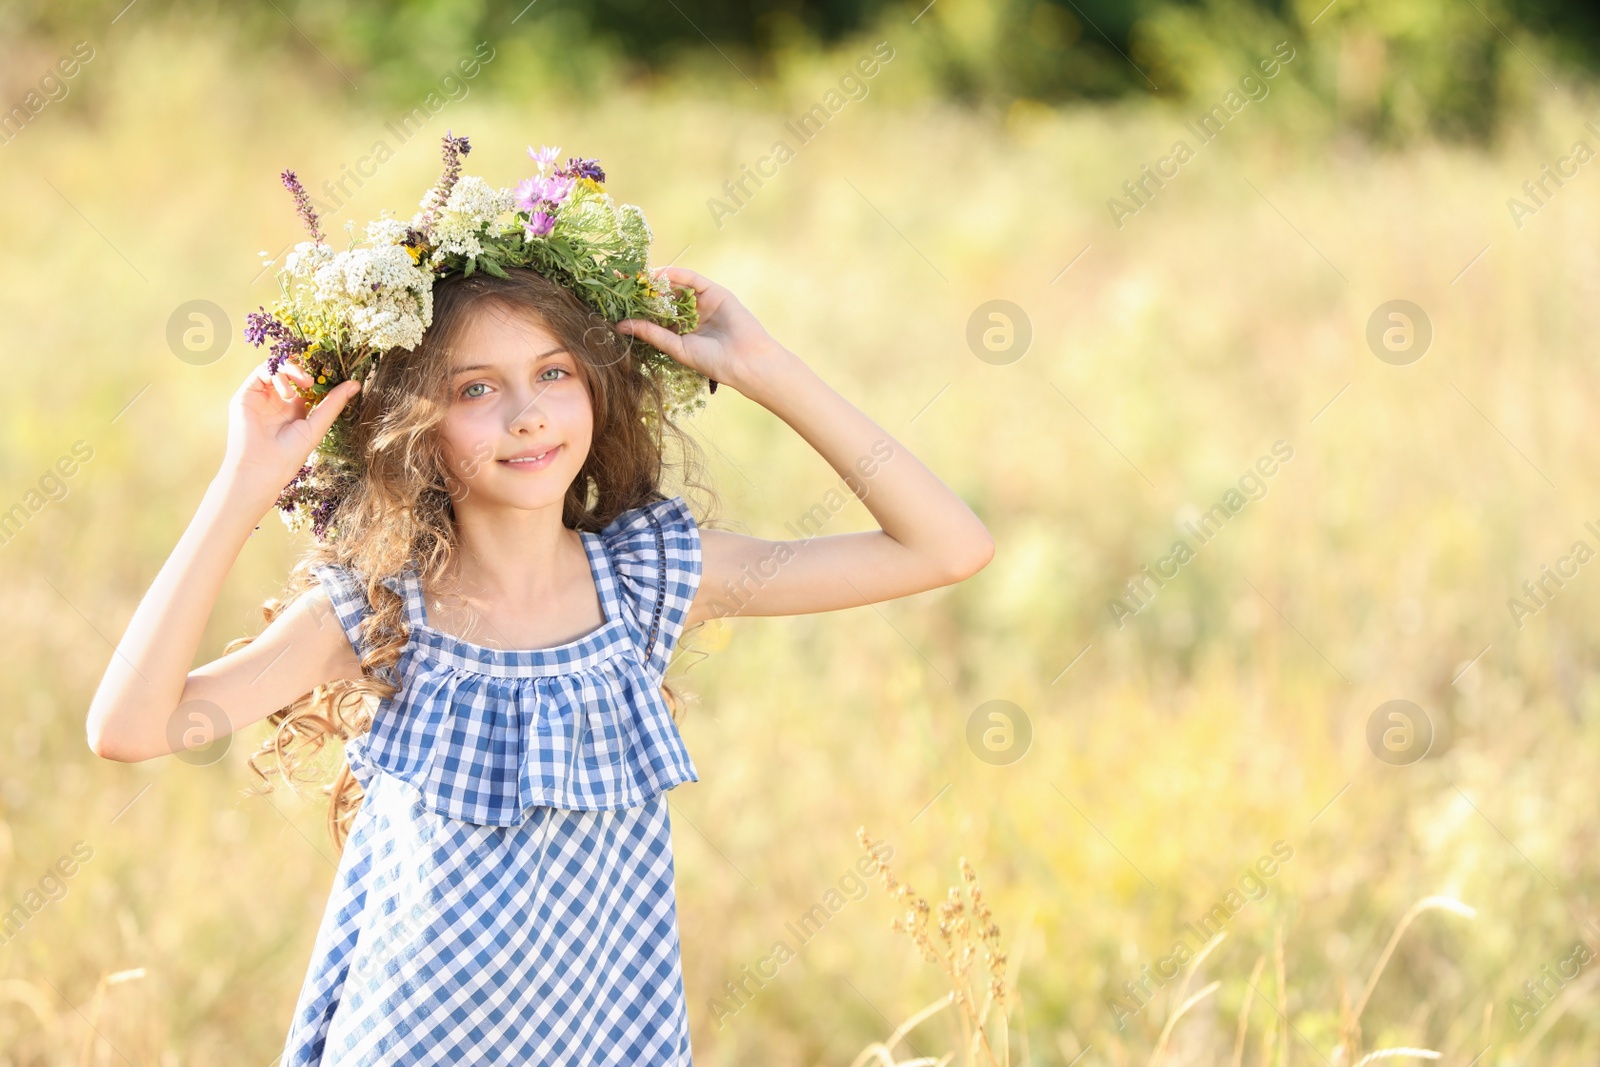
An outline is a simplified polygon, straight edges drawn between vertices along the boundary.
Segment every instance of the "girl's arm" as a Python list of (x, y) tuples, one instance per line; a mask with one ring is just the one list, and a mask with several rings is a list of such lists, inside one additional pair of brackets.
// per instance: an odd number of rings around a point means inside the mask
[(261, 719), (334, 677), (359, 677), (359, 663), (324, 594), (303, 597), (280, 615), (248, 646), (195, 670), (190, 669), (222, 583), (251, 533), (351, 396), (360, 390), (359, 383), (344, 382), (309, 411), (287, 381), (309, 385), (309, 376), (288, 362), (274, 375), (268, 376), (265, 363), (256, 366), (230, 402), (228, 452), (189, 526), (136, 609), (94, 695), (85, 725), (89, 748), (104, 758), (133, 763), (207, 742)]
[(720, 383), (726, 383), (773, 412), (796, 430), (845, 480), (881, 526), (879, 531), (816, 536), (808, 540), (769, 540), (715, 530), (702, 530), (702, 575), (685, 627), (718, 615), (788, 615), (840, 609), (899, 597), (962, 581), (984, 567), (994, 554), (993, 538), (969, 507), (899, 442), (829, 386), (798, 357), (773, 340), (728, 290), (687, 269), (665, 268), (671, 281), (695, 288), (702, 321), (697, 331), (681, 336), (639, 319), (618, 325)]

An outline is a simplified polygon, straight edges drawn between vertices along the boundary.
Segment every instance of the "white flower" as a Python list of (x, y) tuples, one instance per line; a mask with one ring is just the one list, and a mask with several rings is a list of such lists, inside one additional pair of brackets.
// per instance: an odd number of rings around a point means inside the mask
[(425, 328), (418, 315), (409, 311), (380, 306), (372, 308), (356, 308), (352, 315), (351, 324), (354, 336), (375, 351), (383, 351), (396, 347), (412, 349), (421, 341)]
[(512, 207), (512, 195), (508, 190), (492, 187), (479, 176), (463, 176), (458, 180), (445, 204), (445, 210), (475, 216), (489, 222)]
[(417, 288), (427, 282), (426, 276), (417, 269), (408, 252), (397, 244), (370, 248), (357, 248), (337, 253), (315, 271), (313, 278), (319, 300), (336, 301), (343, 297), (362, 304), (371, 303), (373, 295), (385, 289)]
[[(380, 244), (374, 247), (352, 249), (329, 256), (317, 267), (310, 280), (315, 302), (328, 308), (350, 327), (353, 343), (380, 352), (394, 347), (415, 348), (432, 317), (431, 273), (416, 266), (406, 248), (396, 244)], [(379, 238), (392, 232), (395, 220), (383, 219), (374, 224)]]
[(443, 253), (476, 256), (483, 252), (480, 238), (484, 233), (497, 234), (503, 231), (497, 220), (513, 208), (513, 197), (509, 190), (494, 188), (478, 176), (463, 176), (457, 182), (433, 222), (431, 235), (438, 251)]
[(284, 271), (294, 277), (309, 277), (335, 254), (329, 246), (309, 241), (301, 241), (285, 256)]
[(392, 245), (399, 245), (405, 238), (409, 226), (399, 220), (385, 216), (371, 221), (366, 225), (366, 238), (373, 246)]
[(652, 312), (658, 316), (665, 318), (671, 318), (674, 310), (670, 301), (663, 295), (652, 290), (641, 297), (641, 302)]
[(474, 256), (480, 255), (483, 251), (479, 236), (480, 231), (478, 227), (463, 224), (459, 218), (442, 212), (436, 220), (432, 229), (432, 234), (437, 247), (437, 253), (441, 255), (451, 253)]

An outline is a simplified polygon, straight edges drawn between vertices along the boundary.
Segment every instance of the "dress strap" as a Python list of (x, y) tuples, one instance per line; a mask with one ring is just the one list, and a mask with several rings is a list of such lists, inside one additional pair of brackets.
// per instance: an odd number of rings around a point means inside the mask
[(414, 566), (409, 566), (398, 576), (392, 576), (384, 579), (384, 584), (402, 595), (404, 601), (407, 624), (411, 627), (423, 626), (427, 625), (427, 619), (424, 590), (420, 574)]
[(644, 662), (648, 663), (659, 633), (662, 614), (666, 600), (668, 575), (665, 539), (661, 526), (653, 511), (646, 509), (645, 513), (653, 530), (658, 554), (658, 578), (653, 613), (643, 657)]
[(615, 573), (630, 635), (642, 663), (653, 678), (663, 676), (668, 666), (698, 586), (702, 567), (699, 529), (684, 499), (674, 496), (623, 512), (599, 534)]

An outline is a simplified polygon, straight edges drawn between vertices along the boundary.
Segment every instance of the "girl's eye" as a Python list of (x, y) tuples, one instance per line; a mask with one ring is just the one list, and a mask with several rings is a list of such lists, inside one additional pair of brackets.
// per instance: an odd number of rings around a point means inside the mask
[[(462, 398), (471, 399), (478, 399), (485, 395), (484, 393), (473, 394), (468, 391), (481, 386), (487, 389), (488, 383), (479, 381), (471, 383), (463, 388), (461, 392)], [(544, 375), (548, 375), (553, 372), (569, 377), (573, 376), (571, 371), (564, 367), (553, 366), (546, 369), (541, 376), (541, 380), (560, 380), (544, 378)]]

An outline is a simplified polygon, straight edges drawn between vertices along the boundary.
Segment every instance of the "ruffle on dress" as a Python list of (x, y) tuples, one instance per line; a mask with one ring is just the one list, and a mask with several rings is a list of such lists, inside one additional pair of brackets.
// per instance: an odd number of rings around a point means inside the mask
[[(672, 787), (700, 779), (659, 688), (700, 581), (701, 558), (699, 529), (683, 497), (673, 497), (624, 512), (598, 533), (581, 532), (605, 618), (600, 627), (570, 643), (545, 649), (508, 650), (476, 645), (429, 626), (420, 578), (413, 567), (382, 582), (404, 597), (410, 636), (398, 665), (402, 689), (378, 706), (369, 732), (346, 743), (346, 760), (364, 788), (377, 769), (414, 785), (431, 811), (477, 825), (519, 826), (536, 805), (595, 811), (632, 808)], [(350, 567), (327, 565), (314, 568), (355, 651), (362, 652), (361, 622), (370, 610), (363, 581)]]

